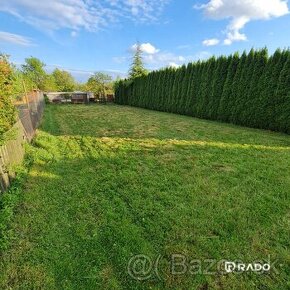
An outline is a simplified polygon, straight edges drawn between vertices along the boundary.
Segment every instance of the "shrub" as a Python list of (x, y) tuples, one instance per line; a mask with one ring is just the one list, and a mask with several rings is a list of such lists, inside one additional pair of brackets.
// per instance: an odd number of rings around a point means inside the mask
[(13, 89), (13, 85), (14, 77), (13, 70), (8, 60), (7, 56), (3, 55), (0, 55), (0, 144), (4, 138), (3, 134), (7, 131), (12, 127), (16, 120), (16, 110), (14, 105), (12, 101)]

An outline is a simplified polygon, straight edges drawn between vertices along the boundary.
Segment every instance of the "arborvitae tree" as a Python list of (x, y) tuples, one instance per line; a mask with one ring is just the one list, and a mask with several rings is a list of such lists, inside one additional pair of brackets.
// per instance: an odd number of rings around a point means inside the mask
[(153, 83), (152, 81), (151, 84), (151, 88), (150, 92), (151, 90), (150, 97), (150, 109), (154, 109), (155, 107), (155, 105), (154, 105), (156, 101), (156, 90), (157, 74), (155, 70), (152, 74)]
[(195, 75), (194, 75), (196, 64), (197, 63), (189, 63), (187, 69), (187, 80), (186, 78), (187, 85), (186, 90), (184, 93), (186, 97), (185, 104), (185, 109), (184, 114), (190, 115), (191, 103), (192, 99), (193, 101), (193, 95), (192, 97), (195, 88), (194, 87), (194, 81)]
[(153, 91), (151, 99), (151, 109), (156, 110), (158, 105), (158, 97), (159, 91), (158, 93), (159, 85), (159, 73), (160, 72), (156, 71), (154, 76), (154, 80), (155, 80), (152, 85), (153, 89)]
[(164, 111), (168, 112), (169, 95), (170, 91), (171, 77), (171, 72), (169, 67), (167, 68), (166, 69), (165, 83), (164, 92), (165, 92), (163, 97)]
[(279, 79), (274, 97), (275, 99), (275, 107), (274, 114), (273, 126), (275, 130), (282, 131), (290, 134), (290, 51), (286, 51), (285, 55), (287, 56), (287, 59), (280, 74)]
[(163, 69), (158, 73), (160, 73), (159, 80), (159, 87), (158, 89), (159, 93), (159, 97), (158, 110), (160, 111), (164, 110), (163, 105), (163, 99), (164, 87), (164, 83), (165, 69)]
[(150, 82), (149, 91), (148, 89), (149, 95), (147, 105), (146, 107), (149, 107), (147, 108), (152, 109), (152, 105), (154, 96), (154, 89), (155, 77), (155, 73), (154, 71), (150, 74), (149, 79), (149, 84)]
[(201, 118), (209, 118), (209, 108), (210, 110), (209, 104), (212, 94), (213, 85), (215, 76), (214, 77), (215, 70), (216, 72), (217, 61), (215, 57), (211, 57), (209, 61), (207, 86), (205, 88), (204, 96), (203, 101)]
[(243, 124), (250, 126), (258, 126), (258, 120), (261, 115), (261, 111), (259, 110), (261, 102), (260, 99), (260, 82), (262, 82), (266, 67), (268, 59), (268, 50), (265, 48), (256, 52), (256, 54), (253, 73), (251, 77), (250, 86), (248, 93), (244, 98), (244, 105), (245, 103), (244, 113), (242, 117), (245, 123)]
[(134, 54), (131, 67), (129, 73), (129, 77), (132, 79), (143, 76), (148, 74), (148, 72), (145, 68), (143, 63), (141, 46), (140, 43), (137, 43), (136, 46), (136, 50)]
[(221, 77), (220, 73), (221, 65), (221, 57), (219, 57), (216, 61), (216, 65), (212, 74), (211, 80), (209, 84), (208, 84), (210, 87), (210, 92), (208, 95), (208, 103), (206, 107), (206, 112), (207, 118), (211, 118), (212, 113), (213, 109), (214, 98), (215, 94), (215, 88)]
[(244, 51), (240, 58), (239, 56), (238, 58), (238, 54), (236, 53), (238, 60), (236, 67), (236, 72), (235, 72), (233, 80), (228, 92), (229, 96), (228, 98), (227, 105), (229, 109), (227, 111), (227, 117), (226, 121), (233, 123), (235, 122), (236, 114), (236, 105), (239, 101), (239, 95), (243, 89), (241, 85), (241, 81), (244, 73), (247, 57), (248, 57), (246, 52)]
[(142, 93), (143, 96), (141, 104), (141, 107), (145, 108), (147, 107), (146, 105), (148, 101), (149, 97), (150, 80), (150, 75), (152, 74), (150, 74), (146, 77), (146, 81), (143, 84), (144, 89)]
[(156, 87), (157, 91), (157, 97), (156, 110), (158, 110), (162, 109), (162, 97), (163, 81), (163, 77), (164, 71), (162, 70), (158, 72), (158, 76), (157, 89)]
[(186, 67), (184, 64), (180, 69), (179, 67), (178, 81), (176, 97), (176, 107), (175, 112), (178, 113), (183, 113), (184, 109), (183, 101), (184, 97), (183, 93), (184, 93), (185, 80), (186, 74)]
[(231, 114), (235, 117), (232, 120), (233, 123), (240, 124), (242, 124), (246, 121), (241, 118), (242, 113), (244, 116), (244, 111), (245, 109), (246, 111), (244, 99), (245, 100), (249, 90), (251, 78), (253, 73), (253, 71), (255, 64), (255, 56), (256, 56), (255, 52), (252, 48), (247, 56), (245, 64), (244, 64), (241, 76), (237, 90), (237, 94), (235, 98), (235, 103), (233, 109), (234, 113)]
[(145, 107), (145, 101), (147, 97), (147, 94), (149, 86), (149, 80), (148, 76), (143, 76), (142, 79), (143, 80), (142, 85), (140, 88), (140, 92), (142, 96), (141, 101), (141, 106), (144, 107)]
[(133, 106), (138, 106), (138, 99), (137, 88), (138, 90), (139, 81), (141, 77), (137, 78), (136, 79), (132, 84), (132, 92), (131, 90), (132, 96), (131, 94), (132, 99), (131, 102)]
[(124, 99), (126, 103), (126, 104), (130, 104), (132, 103), (131, 96), (132, 88), (133, 84), (131, 80), (130, 82), (128, 82), (126, 90), (124, 92)]
[(176, 90), (174, 96), (175, 96), (174, 100), (174, 104), (173, 111), (171, 112), (178, 113), (178, 109), (179, 107), (181, 94), (182, 86), (182, 78), (183, 80), (182, 74), (183, 76), (182, 68), (177, 68), (177, 78), (175, 90)]
[(175, 74), (175, 69), (171, 67), (169, 67), (168, 70), (167, 88), (166, 102), (165, 111), (170, 112), (171, 105), (171, 101), (173, 93), (172, 94), (174, 84)]
[(146, 102), (149, 86), (149, 76), (143, 77), (142, 76), (143, 81), (142, 83), (142, 87), (140, 89), (142, 95), (141, 102), (139, 106), (144, 107), (145, 107), (145, 100)]
[(217, 114), (217, 119), (223, 121), (229, 121), (229, 117), (231, 113), (232, 107), (228, 105), (231, 100), (232, 96), (232, 86), (236, 73), (237, 69), (240, 59), (239, 60), (239, 55), (237, 53), (233, 55), (230, 55), (227, 61), (228, 65), (228, 70), (225, 83), (223, 89), (222, 95), (220, 101)]
[(196, 103), (194, 109), (194, 116), (201, 117), (202, 113), (203, 106), (204, 102), (204, 97), (206, 93), (206, 88), (208, 80), (208, 75), (209, 61), (205, 61), (201, 63), (201, 79), (198, 92), (196, 95)]
[(154, 92), (156, 93), (153, 93), (152, 103), (152, 107), (154, 110), (158, 110), (159, 102), (159, 97), (160, 81), (160, 72), (156, 71), (155, 80), (153, 87), (154, 87)]
[(146, 99), (145, 106), (150, 109), (151, 109), (152, 98), (154, 82), (154, 71), (152, 71), (149, 75), (149, 79), (148, 79), (150, 86), (148, 88), (148, 94)]
[(123, 104), (122, 97), (123, 82), (124, 81), (120, 80), (118, 81), (114, 84), (115, 94), (115, 102), (119, 104)]
[(236, 123), (244, 125), (247, 125), (249, 112), (250, 108), (249, 109), (249, 104), (252, 98), (251, 94), (252, 80), (256, 78), (255, 77), (254, 73), (260, 58), (260, 53), (259, 51), (255, 51), (252, 49), (249, 54), (249, 56), (251, 61), (247, 67), (246, 69), (247, 71), (246, 77), (244, 81), (246, 85), (243, 91), (239, 97), (239, 106), (237, 107), (238, 113), (237, 118), (238, 116), (238, 120)]
[(217, 61), (215, 72), (214, 71), (211, 93), (208, 104), (208, 118), (211, 119), (215, 120), (217, 117), (218, 109), (220, 101), (222, 96), (224, 84), (226, 80), (227, 76), (228, 66), (227, 58), (223, 56), (221, 56)]
[(276, 63), (280, 61), (281, 54), (281, 50), (277, 49), (273, 55), (269, 58), (263, 75), (259, 84), (260, 96), (260, 111), (262, 111), (262, 113), (259, 118), (257, 126), (259, 128), (264, 128), (269, 129), (270, 115), (269, 108), (270, 110), (272, 105), (273, 107), (272, 100), (272, 96), (270, 92), (269, 92), (271, 84), (273, 71), (276, 64)]
[(122, 99), (122, 93), (123, 85), (121, 80), (119, 80), (115, 85), (115, 102), (119, 104), (123, 104)]
[(280, 53), (280, 57), (277, 61), (273, 67), (272, 74), (271, 73), (270, 83), (271, 85), (267, 84), (267, 90), (268, 106), (266, 109), (266, 115), (268, 119), (269, 121), (270, 119), (269, 125), (269, 129), (274, 130), (276, 130), (275, 120), (276, 116), (275, 117), (276, 113), (274, 109), (272, 108), (276, 107), (276, 100), (274, 97), (278, 86), (280, 75), (281, 72), (287, 59), (287, 51), (285, 51), (285, 50)]
[(182, 96), (182, 100), (180, 110), (182, 113), (180, 114), (187, 114), (187, 109), (186, 107), (188, 98), (187, 94), (188, 92), (188, 88), (190, 84), (190, 78), (191, 68), (192, 64), (190, 63), (186, 65), (185, 70), (185, 75), (183, 79), (182, 86), (182, 93), (181, 91)]
[(172, 95), (173, 99), (172, 97), (171, 110), (171, 112), (176, 112), (178, 104), (178, 96), (180, 84), (181, 74), (181, 70), (177, 68), (176, 69), (175, 77), (174, 81), (174, 85)]
[(134, 97), (136, 101), (136, 106), (138, 106), (140, 104), (142, 95), (141, 95), (142, 93), (140, 89), (143, 85), (144, 81), (144, 77), (141, 77), (137, 79), (137, 81), (135, 89), (135, 95)]
[(168, 108), (169, 113), (170, 112), (173, 112), (173, 110), (175, 103), (177, 89), (178, 81), (178, 75), (179, 71), (175, 68), (171, 68), (171, 75), (172, 77), (171, 81), (172, 83), (169, 90)]
[(160, 94), (160, 103), (159, 110), (161, 110), (161, 111), (165, 109), (165, 103), (164, 103), (166, 91), (166, 83), (167, 69), (163, 69), (161, 74), (160, 83), (161, 81)]
[(201, 88), (201, 82), (203, 74), (204, 69), (205, 67), (204, 62), (200, 61), (198, 61), (194, 67), (194, 81), (191, 86), (191, 90), (190, 113), (191, 116), (197, 116), (196, 113), (197, 106), (199, 99)]

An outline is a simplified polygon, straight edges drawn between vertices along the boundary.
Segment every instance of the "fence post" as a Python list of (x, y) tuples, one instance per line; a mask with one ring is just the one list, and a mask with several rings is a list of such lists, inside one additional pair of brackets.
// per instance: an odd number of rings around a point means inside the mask
[(25, 100), (28, 108), (29, 110), (29, 102), (27, 93), (26, 86), (24, 80), (22, 80), (23, 90), (24, 88)]

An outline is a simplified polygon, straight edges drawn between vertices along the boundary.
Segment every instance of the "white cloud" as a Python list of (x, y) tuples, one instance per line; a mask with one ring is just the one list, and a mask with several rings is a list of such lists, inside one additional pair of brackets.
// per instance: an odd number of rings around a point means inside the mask
[(90, 31), (95, 31), (107, 26), (112, 23), (119, 21), (123, 18), (129, 18), (135, 21), (146, 22), (153, 21), (157, 19), (168, 0), (98, 0), (51, 0), (47, 1), (39, 0), (11, 0), (7, 1), (0, 1), (0, 11), (6, 12), (11, 14), (25, 22), (44, 30), (50, 31), (64, 28), (68, 28), (74, 30), (84, 29)]
[(156, 21), (158, 18), (164, 7), (170, 0), (107, 0), (108, 2), (113, 3), (114, 6), (119, 8), (119, 10), (123, 10), (125, 13), (126, 11), (129, 16), (133, 16), (134, 20), (138, 20), (140, 22)]
[(182, 65), (177, 64), (173, 62), (170, 62), (168, 65), (169, 67), (178, 68)]
[[(193, 55), (179, 56), (169, 52), (161, 52), (153, 56), (151, 55), (144, 55), (143, 58), (146, 67), (150, 70), (154, 70), (170, 66), (173, 67), (179, 67), (189, 62), (208, 59), (211, 55), (210, 53), (205, 51), (201, 51)], [(132, 58), (128, 56), (126, 57), (123, 56), (119, 57), (114, 57), (113, 60), (115, 62), (121, 64), (127, 63), (129, 66), (130, 62), (131, 64)]]
[[(177, 65), (178, 65), (185, 62), (187, 60), (182, 56), (173, 54), (173, 53), (162, 51), (150, 43), (141, 43), (140, 46), (141, 50), (143, 53), (143, 59), (145, 63), (155, 67), (156, 66), (167, 66), (173, 63), (177, 63)], [(121, 63), (119, 62), (124, 62), (129, 58), (123, 57), (115, 58), (114, 59), (115, 61)], [(137, 45), (138, 44), (135, 44), (130, 47), (129, 51), (136, 51)]]
[(29, 46), (33, 45), (33, 44), (30, 38), (17, 34), (10, 33), (2, 31), (0, 31), (0, 42), (7, 42), (12, 43), (18, 45), (25, 46)]
[(219, 42), (219, 39), (214, 38), (212, 39), (207, 39), (202, 42), (204, 46), (214, 46), (218, 44), (219, 44), (220, 40)]
[(41, 29), (52, 30), (56, 30), (62, 28), (68, 28), (76, 30), (82, 28), (90, 31), (95, 30), (109, 21), (110, 18), (114, 17), (114, 11), (105, 8), (95, 1), (73, 0), (52, 0), (48, 1), (30, 0), (11, 0), (7, 1), (1, 1), (0, 6), (0, 10), (11, 14), (19, 18), (23, 21)]
[[(145, 53), (150, 54), (154, 54), (159, 52), (159, 49), (155, 48), (152, 44), (148, 43), (143, 43), (141, 44), (140, 45), (140, 49)], [(138, 44), (134, 44), (131, 48), (132, 51), (136, 51), (137, 47)]]
[(247, 23), (253, 20), (266, 20), (277, 17), (280, 17), (289, 13), (289, 11), (286, 0), (211, 0), (206, 4), (199, 6), (195, 6), (195, 8), (202, 9), (207, 17), (213, 19), (230, 19), (230, 23), (227, 27), (227, 36), (225, 40), (224, 39), (224, 44), (228, 45), (235, 41), (244, 41), (248, 39), (245, 34), (241, 33), (241, 29), (243, 29)]
[(168, 52), (160, 52), (154, 55), (144, 55), (144, 61), (149, 64), (154, 65), (161, 65), (165, 66), (171, 64), (169, 63), (174, 63), (181, 64), (185, 62), (186, 60), (187, 59), (183, 56), (179, 55), (175, 55), (174, 53)]
[(210, 52), (206, 51), (202, 51), (197, 53), (192, 57), (192, 60), (205, 60), (211, 57), (213, 55)]
[[(171, 66), (176, 67), (196, 58), (196, 56), (186, 56), (178, 55), (174, 53), (166, 51), (162, 51), (161, 49), (156, 48), (153, 44), (149, 43), (141, 43), (140, 45), (143, 52), (142, 58), (143, 58), (145, 65), (151, 69), (157, 69), (163, 67)], [(117, 63), (129, 63), (131, 60), (132, 56), (121, 56), (119, 57), (114, 57), (113, 60)], [(130, 52), (135, 51), (137, 46), (137, 44), (133, 44), (128, 50)]]

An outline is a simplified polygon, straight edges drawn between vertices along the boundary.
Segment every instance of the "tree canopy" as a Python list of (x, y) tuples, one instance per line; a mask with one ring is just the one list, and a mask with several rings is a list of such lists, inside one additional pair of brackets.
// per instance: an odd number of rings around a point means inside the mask
[(58, 91), (65, 92), (69, 92), (74, 91), (76, 87), (76, 83), (73, 77), (69, 72), (68, 72), (57, 68), (53, 71), (52, 76), (54, 79), (55, 84)]
[(26, 79), (30, 82), (31, 82), (30, 86), (34, 86), (34, 88), (41, 90), (45, 90), (44, 86), (47, 75), (44, 69), (45, 65), (45, 64), (35, 57), (25, 58), (25, 64), (22, 65), (22, 71)]
[(141, 47), (139, 43), (137, 43), (136, 48), (136, 50), (133, 56), (133, 58), (131, 66), (129, 73), (129, 77), (132, 79), (139, 77), (145, 76), (148, 74), (148, 70), (146, 70), (143, 63), (142, 52)]
[(104, 73), (100, 72), (96, 72), (93, 76), (91, 76), (87, 82), (86, 86), (86, 90), (94, 93), (94, 95), (100, 97), (105, 96), (106, 93), (111, 92), (112, 92), (112, 77)]

